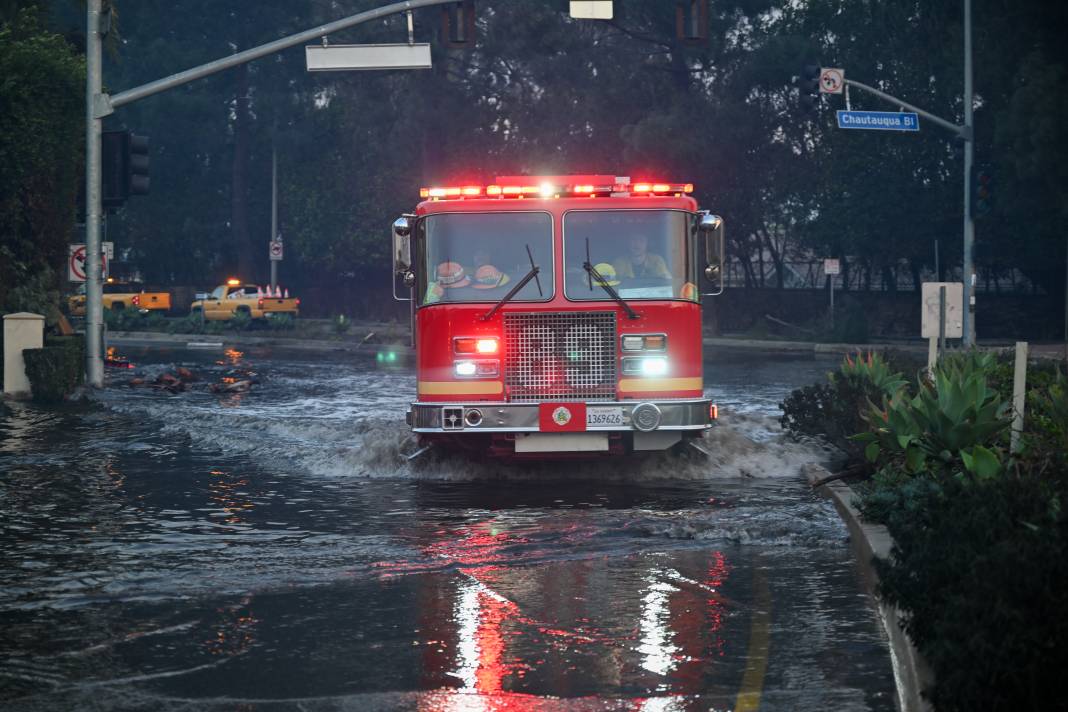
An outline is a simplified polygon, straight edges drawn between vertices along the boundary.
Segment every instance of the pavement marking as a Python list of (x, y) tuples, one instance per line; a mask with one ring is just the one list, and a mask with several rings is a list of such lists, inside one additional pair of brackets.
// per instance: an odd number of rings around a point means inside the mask
[(735, 703), (734, 712), (755, 712), (759, 709), (764, 677), (767, 666), (770, 642), (771, 598), (767, 577), (758, 565), (754, 570), (754, 584), (756, 603), (752, 616), (746, 667), (740, 690)]

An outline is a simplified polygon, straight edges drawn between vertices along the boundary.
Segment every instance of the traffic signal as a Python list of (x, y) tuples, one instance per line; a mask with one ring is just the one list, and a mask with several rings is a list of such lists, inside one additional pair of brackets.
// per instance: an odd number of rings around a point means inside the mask
[(101, 138), (101, 163), (102, 173), (101, 190), (102, 206), (107, 207), (121, 207), (126, 199), (124, 156), (125, 131), (103, 131)]
[(708, 0), (676, 0), (676, 36), (686, 44), (700, 45), (706, 43), (708, 36)]
[(147, 195), (150, 189), (149, 166), (149, 142), (147, 137), (130, 133), (126, 130), (102, 132), (101, 141), (102, 177), (101, 189), (102, 205), (106, 207), (121, 207), (131, 195)]
[(473, 49), (475, 44), (475, 15), (474, 0), (460, 0), (462, 1), (443, 6), (441, 14), (442, 22), (442, 35), (446, 46), (455, 49)]
[(982, 166), (974, 169), (973, 180), (973, 201), (972, 218), (977, 219), (989, 215), (993, 209), (993, 189), (994, 185), (993, 174), (989, 167)]
[(129, 133), (127, 140), (126, 162), (127, 174), (127, 195), (148, 195), (150, 190), (149, 163), (149, 140), (147, 136)]
[(820, 101), (820, 84), (819, 84), (821, 68), (817, 65), (805, 65), (802, 71), (800, 79), (800, 104), (804, 114), (815, 114), (819, 107)]

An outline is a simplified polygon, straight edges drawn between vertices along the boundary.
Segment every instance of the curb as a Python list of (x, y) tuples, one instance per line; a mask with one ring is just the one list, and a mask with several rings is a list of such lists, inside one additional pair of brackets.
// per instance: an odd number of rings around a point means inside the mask
[[(374, 353), (378, 348), (383, 348), (383, 344), (361, 344), (357, 341), (321, 340), (281, 337), (264, 337), (241, 334), (174, 334), (155, 332), (122, 332), (114, 331), (107, 334), (106, 339), (108, 344), (128, 346), (141, 346), (164, 345), (179, 348), (223, 348), (227, 346), (261, 346), (289, 350), (300, 350)], [(414, 352), (406, 345), (395, 345), (391, 344), (387, 347), (393, 351), (407, 353)]]
[(704, 347), (736, 349), (753, 349), (767, 351), (846, 355), (858, 352), (875, 351), (884, 348), (892, 348), (896, 350), (927, 354), (927, 347), (914, 344), (883, 344), (879, 343), (861, 344), (780, 341), (719, 337), (703, 337)]
[[(882, 601), (875, 593), (878, 577), (873, 564), (874, 558), (885, 559), (890, 558), (893, 541), (885, 526), (863, 522), (860, 512), (851, 504), (856, 496), (850, 487), (841, 481), (835, 481), (819, 487), (820, 493), (832, 501), (850, 533), (850, 545), (862, 575), (867, 592), (874, 597), (879, 618), (887, 635), (897, 694), (898, 708), (904, 712), (930, 712), (932, 708), (929, 702), (921, 696), (921, 691), (933, 683), (933, 675), (926, 662), (901, 627), (902, 614), (898, 608)], [(817, 480), (831, 473), (819, 465), (806, 465), (802, 470), (810, 485)]]

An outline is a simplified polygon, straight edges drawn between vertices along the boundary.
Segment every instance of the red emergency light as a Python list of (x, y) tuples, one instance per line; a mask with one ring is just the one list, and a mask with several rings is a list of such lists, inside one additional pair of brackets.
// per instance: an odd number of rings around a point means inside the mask
[(556, 198), (562, 196), (609, 196), (689, 194), (695, 190), (692, 183), (643, 182), (631, 183), (630, 178), (605, 175), (576, 175), (572, 176), (498, 176), (495, 183), (485, 186), (465, 186), (425, 187), (420, 189), (420, 197), (434, 200), (449, 199), (461, 199), (471, 197), (514, 198), (520, 199), (530, 197)]

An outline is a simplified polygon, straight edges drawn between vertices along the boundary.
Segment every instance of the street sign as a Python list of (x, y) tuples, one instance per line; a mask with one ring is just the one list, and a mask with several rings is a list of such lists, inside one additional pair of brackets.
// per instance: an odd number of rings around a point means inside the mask
[(571, 0), (569, 6), (569, 11), (570, 17), (578, 19), (592, 19), (609, 20), (613, 19), (613, 4), (612, 0)]
[(919, 132), (918, 114), (908, 112), (849, 111), (838, 110), (837, 115), (838, 128), (847, 129), (857, 129), (903, 131)]
[(306, 46), (306, 64), (308, 72), (319, 71), (394, 69), (419, 69), (432, 67), (430, 45), (426, 43), (401, 44), (321, 45)]
[(922, 286), (922, 301), (921, 334), (923, 338), (933, 339), (939, 337), (940, 307), (940, 287), (946, 287), (945, 324), (945, 338), (961, 338), (963, 334), (962, 320), (963, 308), (963, 283), (953, 282), (924, 282)]
[[(86, 282), (86, 269), (85, 265), (86, 255), (86, 247), (84, 243), (74, 243), (69, 245), (68, 274), (68, 280), (72, 282)], [(113, 254), (113, 242), (104, 242), (101, 255), (102, 267), (101, 278), (106, 280), (108, 271), (108, 264)]]
[(269, 257), (271, 261), (279, 261), (283, 260), (283, 244), (280, 240), (270, 241), (269, 248)]
[(825, 275), (836, 275), (840, 274), (840, 261), (836, 258), (829, 258), (824, 260), (824, 271)]
[(844, 70), (840, 68), (821, 68), (821, 72), (819, 80), (819, 88), (821, 93), (841, 94), (845, 85), (844, 74)]

